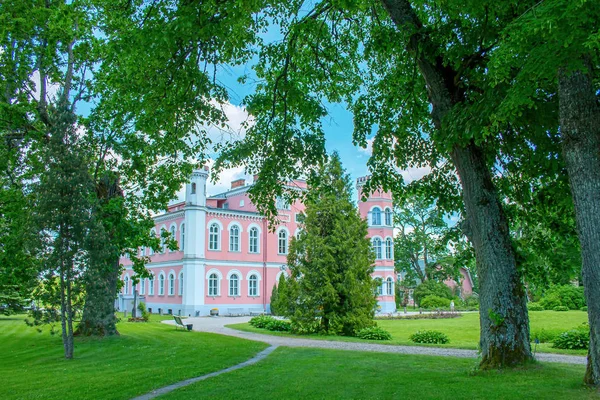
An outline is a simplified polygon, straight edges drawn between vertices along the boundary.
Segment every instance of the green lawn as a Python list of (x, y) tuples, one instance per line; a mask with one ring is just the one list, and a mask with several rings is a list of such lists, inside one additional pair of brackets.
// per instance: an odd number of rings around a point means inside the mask
[(174, 382), (222, 369), (246, 360), (265, 348), (266, 344), (223, 336), (178, 330), (173, 326), (160, 324), (159, 320), (167, 317), (153, 316), (149, 323), (132, 323), (122, 322), (117, 325), (122, 336), (102, 339), (76, 339), (74, 360), (64, 360), (61, 336), (52, 336), (47, 332), (40, 333), (24, 324), (22, 315), (9, 318), (0, 316), (0, 341), (2, 349), (0, 353), (0, 399), (80, 399), (84, 398), (105, 399), (128, 399)]
[[(431, 345), (429, 346), (471, 349), (477, 349), (479, 338), (479, 313), (465, 313), (462, 317), (449, 319), (389, 320), (377, 320), (378, 325), (392, 334), (392, 341), (382, 341), (373, 343), (401, 345), (416, 345), (409, 340), (409, 336), (419, 330), (436, 330), (445, 333), (450, 339), (450, 343), (443, 345)], [(542, 329), (560, 332), (577, 327), (587, 321), (587, 313), (580, 311), (558, 312), (552, 311), (530, 312), (530, 324), (532, 332)], [(562, 350), (552, 348), (550, 343), (541, 343), (537, 348), (537, 352), (545, 352), (580, 355), (588, 354), (586, 350)], [(246, 331), (283, 336), (298, 336), (255, 328), (247, 323), (228, 325), (232, 328)], [(366, 342), (360, 339), (345, 337), (311, 335), (310, 338), (328, 340), (357, 341)]]
[(194, 384), (161, 397), (163, 399), (296, 399), (487, 399), (575, 399), (580, 400), (597, 398), (594, 392), (582, 386), (584, 367), (558, 364), (539, 364), (523, 369), (472, 373), (477, 361), (467, 359), (357, 352), (316, 349), (279, 348), (266, 359), (255, 365)]

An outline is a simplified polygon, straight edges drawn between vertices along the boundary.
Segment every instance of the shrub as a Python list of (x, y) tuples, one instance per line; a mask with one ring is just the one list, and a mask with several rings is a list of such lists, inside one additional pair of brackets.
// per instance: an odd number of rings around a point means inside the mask
[(529, 311), (543, 311), (544, 309), (544, 307), (540, 304), (535, 302), (531, 302), (529, 303), (528, 303), (527, 307)]
[(479, 306), (479, 297), (477, 293), (472, 293), (472, 294), (464, 299), (464, 306), (468, 308), (472, 308), (476, 307), (478, 310)]
[(252, 318), (249, 322), (249, 324), (257, 328), (266, 328), (266, 327), (270, 322), (276, 320), (272, 316), (262, 315), (261, 316), (257, 316)]
[(421, 301), (420, 306), (424, 308), (448, 308), (450, 305), (450, 300), (448, 299), (433, 295), (431, 295), (426, 297)]
[(555, 295), (550, 295), (546, 296), (541, 299), (539, 304), (546, 310), (553, 310), (553, 309), (562, 305), (559, 298)]
[(367, 340), (391, 340), (392, 338), (390, 333), (379, 327), (376, 326), (364, 328), (357, 332), (357, 337)]
[(586, 312), (588, 311), (588, 307), (586, 306), (583, 307), (582, 308), (581, 306), (580, 311), (584, 311)]
[(416, 287), (413, 293), (413, 297), (416, 303), (420, 305), (422, 300), (428, 296), (432, 295), (444, 298), (450, 299), (453, 297), (450, 288), (441, 282), (437, 282), (432, 280), (427, 280)]
[(540, 343), (548, 343), (552, 342), (559, 336), (561, 332), (559, 331), (548, 330), (541, 328), (543, 329), (532, 331), (531, 334), (531, 341), (538, 339)]
[(287, 332), (291, 331), (291, 324), (289, 321), (274, 319), (272, 321), (268, 322), (266, 326), (264, 327), (268, 330), (273, 331), (282, 331)]
[(544, 296), (540, 302), (545, 309), (548, 310), (554, 309), (560, 305), (572, 310), (577, 310), (586, 305), (585, 302), (583, 287), (578, 287), (571, 285), (563, 285), (561, 286), (553, 286), (547, 290)]
[(449, 343), (449, 338), (443, 333), (438, 331), (431, 330), (427, 331), (418, 331), (410, 336), (409, 339), (414, 342), (417, 343), (440, 344), (444, 344)]
[(558, 306), (554, 308), (554, 311), (569, 311), (569, 308), (565, 306)]
[(582, 328), (574, 329), (562, 333), (554, 340), (553, 345), (554, 348), (563, 349), (587, 349), (589, 345), (589, 331)]
[(144, 302), (139, 302), (138, 306), (137, 307), (141, 314), (141, 316), (142, 320), (147, 322), (149, 320), (150, 314), (147, 310), (146, 306)]

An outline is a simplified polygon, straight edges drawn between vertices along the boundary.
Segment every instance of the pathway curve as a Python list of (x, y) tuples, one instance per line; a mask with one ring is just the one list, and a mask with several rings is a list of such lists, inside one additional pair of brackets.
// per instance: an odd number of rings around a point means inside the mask
[(242, 368), (256, 363), (267, 357), (272, 352), (278, 347), (276, 346), (270, 346), (252, 358), (246, 361), (236, 365), (217, 371), (193, 378), (178, 382), (174, 384), (157, 389), (149, 393), (134, 398), (131, 400), (149, 400), (165, 394), (177, 389), (181, 388), (200, 381)]
[[(272, 346), (305, 347), (376, 352), (419, 355), (448, 356), (466, 358), (477, 358), (477, 350), (413, 346), (389, 345), (379, 344), (295, 338), (246, 332), (228, 328), (224, 325), (248, 322), (251, 317), (198, 317), (196, 318), (187, 318), (185, 322), (193, 324), (193, 330), (219, 334), (264, 342)], [(536, 360), (543, 362), (578, 364), (585, 365), (587, 361), (586, 356), (579, 356), (545, 353), (536, 353)], [(162, 323), (174, 324), (174, 321), (167, 320)]]

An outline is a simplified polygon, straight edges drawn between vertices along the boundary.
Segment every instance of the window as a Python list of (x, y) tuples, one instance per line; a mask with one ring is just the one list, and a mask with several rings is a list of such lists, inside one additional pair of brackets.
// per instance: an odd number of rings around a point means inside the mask
[(211, 296), (217, 296), (219, 295), (218, 288), (218, 278), (217, 274), (214, 273), (209, 276), (209, 288), (208, 295)]
[(162, 227), (160, 232), (161, 234), (160, 240), (161, 246), (161, 253), (165, 253), (167, 248), (166, 243), (165, 233), (166, 235), (166, 229), (163, 228)]
[[(173, 224), (170, 229), (170, 239), (172, 240), (176, 240), (176, 228)], [(173, 251), (172, 249), (171, 251)]]
[(248, 295), (251, 296), (258, 296), (258, 280), (257, 275), (253, 274), (248, 278)]
[(154, 277), (153, 277), (149, 279), (149, 285), (148, 289), (149, 295), (154, 295)]
[(183, 282), (184, 284), (183, 277), (183, 272), (180, 272), (179, 277), (179, 289), (178, 293), (181, 297), (183, 294)]
[(164, 287), (165, 282), (165, 278), (164, 274), (161, 273), (159, 277), (159, 295), (164, 295), (164, 293), (165, 285)]
[[(156, 238), (156, 231), (153, 229), (152, 231), (151, 229), (150, 236), (154, 238), (155, 236)], [(150, 256), (154, 254), (154, 250), (151, 246), (149, 249), (149, 254)]]
[(252, 253), (259, 253), (259, 233), (258, 228), (254, 227), (251, 227), (249, 231), (249, 252)]
[(180, 250), (183, 251), (184, 251), (185, 247), (185, 224), (181, 224), (180, 229), (180, 244), (179, 242)]
[(145, 293), (146, 279), (141, 279), (140, 284), (140, 292), (139, 290), (140, 295), (145, 295)]
[(239, 205), (240, 207), (244, 207), (245, 203), (246, 202), (242, 199), (241, 201), (240, 199)]
[(279, 231), (278, 236), (278, 253), (281, 254), (287, 254), (288, 250), (288, 243), (287, 232), (283, 229)]
[(191, 194), (196, 194), (196, 183), (192, 183), (191, 188)]
[(219, 231), (220, 231), (218, 223), (214, 223), (210, 225), (209, 232), (209, 250), (219, 250)]
[(276, 208), (279, 210), (289, 210), (291, 209), (290, 205), (287, 201), (287, 200), (281, 197), (277, 197), (276, 200)]
[(393, 295), (394, 293), (393, 283), (393, 279), (390, 277), (388, 277), (386, 281), (387, 291), (387, 295)]
[(372, 225), (381, 225), (381, 212), (380, 208), (376, 207), (372, 209)]
[(175, 286), (175, 277), (173, 273), (170, 273), (169, 276), (169, 295), (174, 295), (175, 291), (174, 284)]
[(385, 242), (386, 243), (385, 250), (386, 255), (386, 259), (391, 260), (393, 259), (393, 242), (391, 238), (387, 238)]
[(376, 293), (379, 297), (380, 296), (384, 293), (382, 293), (383, 289), (383, 282), (381, 278), (376, 278), (376, 285), (377, 283)]
[(229, 279), (229, 296), (239, 296), (239, 278), (237, 274), (232, 274)]
[(385, 211), (385, 225), (390, 226), (392, 226), (392, 212), (390, 208), (386, 208)]
[(380, 238), (374, 238), (372, 242), (373, 246), (373, 250), (375, 253), (375, 257), (377, 260), (382, 259), (382, 242)]
[(240, 250), (240, 243), (239, 236), (240, 230), (238, 226), (237, 225), (233, 225), (230, 229), (229, 242), (229, 251), (234, 252), (239, 252)]
[(126, 295), (128, 294), (129, 282), (129, 278), (127, 275), (124, 279), (124, 287), (123, 294)]

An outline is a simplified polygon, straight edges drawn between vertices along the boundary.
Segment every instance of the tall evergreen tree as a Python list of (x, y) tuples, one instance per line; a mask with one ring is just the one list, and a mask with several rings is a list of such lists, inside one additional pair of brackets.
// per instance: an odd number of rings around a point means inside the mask
[(360, 329), (373, 325), (373, 316), (376, 303), (374, 282), (371, 275), (374, 270), (374, 256), (370, 242), (367, 238), (367, 223), (361, 217), (351, 199), (351, 187), (349, 175), (343, 170), (338, 153), (334, 153), (330, 160), (309, 181), (309, 190), (306, 201), (306, 215), (303, 230), (298, 239), (293, 240), (288, 258), (288, 262), (292, 276), (287, 292), (289, 301), (294, 309), (290, 314), (291, 321), (302, 329), (316, 328), (319, 332), (352, 336)]

